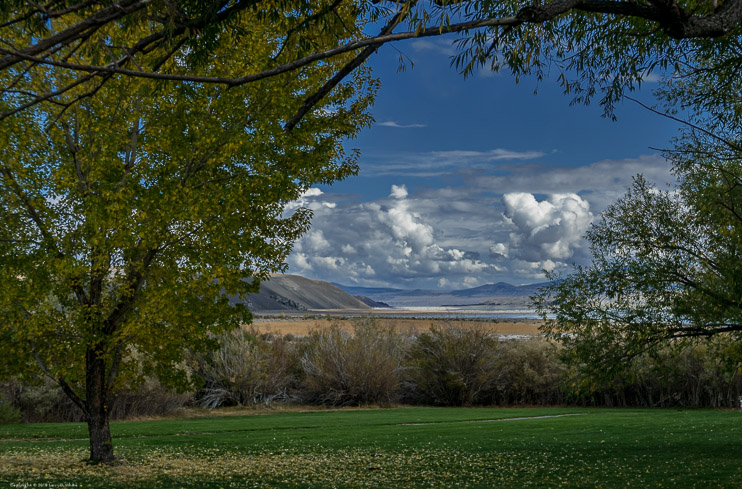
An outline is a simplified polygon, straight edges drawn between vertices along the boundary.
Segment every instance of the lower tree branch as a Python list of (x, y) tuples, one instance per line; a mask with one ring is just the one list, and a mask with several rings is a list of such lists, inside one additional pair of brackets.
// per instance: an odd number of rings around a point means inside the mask
[(38, 350), (33, 340), (29, 340), (29, 344), (32, 350), (33, 355), (36, 362), (39, 367), (46, 376), (60, 386), (64, 392), (73, 402), (77, 406), (87, 415), (87, 409), (85, 401), (78, 396), (62, 376), (55, 377), (48, 369), (38, 352)]

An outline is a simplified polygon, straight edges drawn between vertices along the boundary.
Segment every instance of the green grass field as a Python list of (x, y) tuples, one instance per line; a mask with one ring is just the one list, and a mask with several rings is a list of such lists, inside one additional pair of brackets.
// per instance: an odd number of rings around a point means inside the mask
[(721, 488), (742, 487), (742, 412), (702, 410), (508, 409), (403, 408), (392, 409), (291, 412), (237, 416), (114, 423), (112, 427), (118, 463), (111, 467), (86, 465), (86, 427), (80, 424), (48, 424), (0, 426), (0, 487), (60, 487), (215, 488), (226, 487), (345, 488), (378, 487), (389, 488), (525, 488), (529, 487), (614, 488)]

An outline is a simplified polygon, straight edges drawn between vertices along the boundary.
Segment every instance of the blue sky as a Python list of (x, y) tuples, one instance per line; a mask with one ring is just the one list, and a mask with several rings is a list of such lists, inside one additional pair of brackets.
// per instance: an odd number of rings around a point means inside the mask
[[(679, 125), (628, 101), (617, 107), (618, 122), (603, 117), (597, 99), (591, 106), (573, 106), (553, 78), (538, 83), (532, 79), (522, 79), (518, 85), (508, 73), (481, 72), (465, 79), (450, 66), (451, 38), (438, 38), (386, 45), (370, 61), (382, 85), (372, 112), (377, 122), (345, 146), (361, 149), (360, 174), (330, 186), (313, 187), (297, 204), (314, 209), (313, 227), (298, 243), (289, 259), (290, 273), (351, 285), (390, 286), (405, 288), (462, 288), (502, 281), (519, 284), (543, 281), (543, 269), (567, 272), (574, 263), (588, 263), (590, 256), (583, 235), (590, 224), (609, 203), (622, 196), (633, 175), (640, 173), (660, 185), (672, 181), (668, 165), (652, 147), (667, 147)], [(653, 103), (650, 80), (635, 96), (646, 103)], [(398, 73), (400, 52), (415, 65)]]

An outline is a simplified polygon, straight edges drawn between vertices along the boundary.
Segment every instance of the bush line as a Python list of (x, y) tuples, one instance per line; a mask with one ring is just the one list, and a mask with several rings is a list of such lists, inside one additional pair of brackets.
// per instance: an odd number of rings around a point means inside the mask
[[(670, 345), (651, 355), (638, 355), (613, 374), (598, 377), (579, 365), (570, 365), (568, 352), (541, 338), (510, 340), (491, 334), (481, 322), (434, 324), (429, 331), (401, 333), (372, 317), (355, 319), (352, 332), (343, 331), (337, 324), (311, 331), (306, 337), (281, 336), (250, 329), (233, 331), (217, 338), (221, 348), (207, 354), (185, 356), (193, 382), (200, 387), (191, 392), (177, 393), (150, 377), (137, 392), (122, 391), (112, 405), (112, 419), (170, 414), (189, 404), (207, 408), (279, 402), (333, 406), (406, 404), (452, 406), (493, 405), (499, 406), (556, 405), (658, 407), (738, 407), (742, 389), (740, 347), (724, 337)], [(52, 382), (40, 380), (36, 382), (14, 380), (0, 384), (0, 423), (55, 421), (82, 421), (82, 414)]]

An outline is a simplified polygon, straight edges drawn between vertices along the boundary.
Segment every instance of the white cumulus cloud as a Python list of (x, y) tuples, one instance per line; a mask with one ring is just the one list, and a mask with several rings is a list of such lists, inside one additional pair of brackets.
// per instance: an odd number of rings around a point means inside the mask
[(533, 194), (522, 192), (505, 194), (503, 197), (504, 209), (503, 215), (512, 228), (508, 242), (495, 244), (490, 249), (491, 253), (531, 263), (537, 263), (547, 269), (553, 269), (557, 266), (554, 261), (564, 261), (574, 256), (576, 250), (582, 247), (584, 235), (594, 216), (590, 211), (589, 203), (576, 194), (554, 194), (539, 202)]
[[(310, 271), (313, 277), (344, 283), (387, 284), (391, 277), (396, 277), (397, 285), (416, 284), (420, 281), (429, 282), (431, 287), (444, 283), (456, 286), (485, 283), (480, 277), (497, 272), (498, 267), (481, 259), (479, 250), (464, 247), (462, 242), (454, 246), (446, 242), (440, 231), (436, 229), (436, 214), (427, 207), (426, 202), (411, 198), (405, 185), (393, 185), (387, 198), (365, 203), (349, 202), (334, 209), (319, 206), (315, 211), (312, 230), (296, 243), (294, 252), (289, 259), (291, 270), (300, 273)], [(442, 276), (449, 278), (443, 282), (438, 281)]]
[(314, 210), (324, 207), (333, 209), (337, 203), (319, 199), (325, 193), (320, 189), (315, 187), (311, 187), (301, 194), (299, 198), (285, 205), (287, 210), (293, 210), (302, 207), (308, 208)]
[[(401, 182), (389, 183), (389, 193), (372, 201), (359, 201), (355, 195), (325, 194), (312, 188), (301, 199), (302, 205), (314, 211), (311, 230), (295, 244), (294, 251), (288, 260), (292, 273), (304, 273), (313, 278), (349, 284), (419, 288), (454, 288), (503, 281), (517, 284), (543, 280), (545, 271), (567, 271), (573, 263), (586, 264), (590, 258), (584, 235), (593, 219), (606, 205), (622, 195), (633, 174), (644, 173), (649, 180), (661, 183), (671, 179), (666, 162), (660, 156), (642, 156), (634, 159), (602, 161), (578, 167), (544, 167), (540, 164), (523, 163), (493, 166), (491, 173), (478, 170), (460, 174), (462, 183), (438, 188), (405, 185)], [(482, 152), (464, 152), (446, 155), (454, 159), (496, 159), (507, 154), (504, 149)]]
[(393, 185), (392, 184), (391, 190), (390, 197), (398, 199), (402, 199), (407, 197), (408, 196), (408, 192), (405, 185), (399, 185), (401, 186)]

